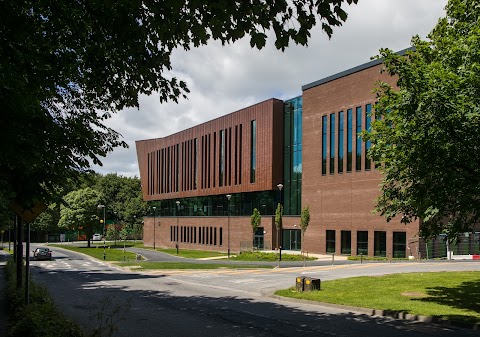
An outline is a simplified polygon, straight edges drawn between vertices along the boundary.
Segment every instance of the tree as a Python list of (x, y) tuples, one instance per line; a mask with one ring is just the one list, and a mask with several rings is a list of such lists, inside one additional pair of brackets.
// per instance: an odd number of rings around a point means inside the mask
[(48, 233), (57, 232), (59, 228), (58, 225), (60, 217), (60, 204), (53, 203), (31, 223), (31, 230), (37, 232), (36, 238), (37, 242), (43, 241), (40, 238), (40, 234), (46, 234), (48, 237)]
[(479, 220), (480, 198), (480, 131), (480, 56), (480, 0), (450, 0), (446, 6), (446, 17), (440, 19), (425, 42), (417, 36), (411, 40), (415, 50), (407, 53), (406, 57), (400, 56), (385, 48), (379, 52), (384, 59), (385, 69), (390, 75), (398, 77), (398, 90), (384, 83), (378, 85), (378, 103), (375, 108), (376, 119), (372, 124), (372, 131), (364, 133), (364, 139), (373, 143), (369, 153), (382, 173), (381, 195), (377, 201), (376, 210), (389, 221), (398, 215), (405, 224), (420, 218), (420, 235), (426, 239), (444, 232), (452, 242), (459, 233), (470, 231)]
[(304, 235), (309, 225), (310, 221), (310, 217), (309, 206), (307, 206), (302, 209), (300, 219), (300, 226), (302, 237), (302, 244), (303, 246), (304, 239)]
[(97, 191), (88, 187), (86, 188), (70, 192), (64, 198), (65, 205), (62, 204), (60, 210), (60, 217), (59, 226), (75, 230), (84, 232), (88, 241), (88, 247), (90, 247), (90, 240), (98, 226), (99, 220), (99, 215), (98, 206), (101, 200), (101, 194)]
[(281, 243), (280, 236), (280, 230), (282, 226), (283, 208), (283, 207), (279, 202), (278, 204), (275, 213), (275, 222), (277, 233), (277, 248), (280, 248), (280, 241)]
[[(305, 233), (309, 225), (310, 221), (310, 216), (309, 207), (308, 205), (302, 209), (301, 214), (300, 220), (300, 224), (302, 239), (302, 249), (303, 251), (304, 237)], [(304, 256), (304, 267), (305, 265), (305, 254), (303, 254)]]
[(355, 3), (359, 0), (228, 1), (176, 1), (81, 1), (20, 0), (0, 2), (0, 103), (2, 107), (0, 141), (0, 191), (9, 199), (16, 197), (26, 205), (35, 198), (47, 201), (55, 197), (53, 190), (78, 172), (90, 170), (90, 163), (101, 164), (101, 158), (118, 146), (126, 147), (119, 134), (103, 124), (114, 113), (126, 107), (138, 107), (138, 95), (159, 92), (160, 102), (175, 101), (189, 92), (186, 83), (170, 76), (172, 52), (177, 48), (188, 49), (206, 44), (213, 39), (229, 44), (249, 35), (251, 46), (260, 49), (264, 47), (269, 29), (274, 31), (276, 48), (283, 50), (292, 42), (306, 46), (313, 28), (318, 22), (326, 35), (331, 36), (334, 27), (341, 25), (348, 17), (342, 5)]
[(261, 223), (261, 215), (258, 209), (254, 207), (253, 212), (253, 213), (251, 217), (251, 223), (253, 239), (253, 243), (252, 247), (254, 247), (255, 243), (255, 234), (257, 230)]

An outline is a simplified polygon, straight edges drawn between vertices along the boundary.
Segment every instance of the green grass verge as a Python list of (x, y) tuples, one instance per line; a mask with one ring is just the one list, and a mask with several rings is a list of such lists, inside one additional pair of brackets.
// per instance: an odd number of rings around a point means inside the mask
[(176, 248), (170, 248), (168, 249), (156, 249), (156, 251), (159, 251), (164, 253), (181, 257), (188, 258), (195, 258), (193, 259), (205, 258), (216, 257), (227, 256), (227, 254), (218, 252), (207, 251), (195, 250), (191, 250), (179, 249), (179, 254), (177, 256), (176, 252)]
[[(242, 252), (238, 255), (230, 258), (231, 260), (244, 261), (278, 261), (279, 255), (276, 253), (254, 252)], [(291, 254), (282, 254), (282, 261), (303, 261), (303, 256), (299, 255)], [(312, 257), (310, 257), (305, 260), (316, 260)]]
[(30, 281), (29, 294), (30, 303), (27, 307), (25, 304), (25, 274), (23, 274), (23, 283), (21, 288), (16, 288), (16, 267), (14, 261), (11, 260), (7, 262), (5, 270), (7, 281), (7, 286), (2, 290), (6, 292), (6, 296), (8, 300), (9, 320), (8, 331), (7, 335), (11, 337), (40, 336), (59, 336), (82, 337), (87, 336), (79, 325), (64, 316), (62, 312), (56, 305), (44, 287), (38, 285), (34, 282)]
[(211, 264), (199, 264), (195, 263), (175, 262), (161, 262), (139, 261), (134, 262), (122, 262), (118, 263), (118, 266), (130, 268), (136, 270), (150, 270), (154, 269), (159, 270), (184, 269), (200, 270), (209, 269), (234, 269), (267, 268), (274, 268), (271, 266), (251, 265)]
[(431, 316), (441, 319), (447, 319), (458, 321), (480, 322), (480, 272), (429, 272), (424, 273), (393, 274), (393, 275), (369, 277), (359, 277), (322, 282), (320, 291), (308, 292), (298, 292), (293, 288), (276, 291), (275, 294), (287, 297), (368, 308), (388, 310), (413, 314)]
[[(98, 248), (93, 247), (93, 248), (82, 247), (64, 244), (65, 245), (50, 244), (47, 246), (53, 247), (57, 247), (85, 254), (97, 259), (103, 260), (104, 249), (103, 248), (103, 242), (102, 245), (99, 245)], [(106, 261), (124, 261), (124, 256), (126, 260), (135, 260), (136, 254), (131, 252), (125, 251), (125, 256), (122, 249), (118, 249), (108, 248), (106, 250)], [(53, 256), (55, 259), (55, 255), (53, 252)]]
[[(227, 256), (227, 254), (219, 252), (209, 251), (195, 250), (179, 249), (179, 253), (177, 256), (175, 248), (157, 248), (154, 250), (161, 252), (171, 255), (187, 258), (191, 258), (195, 259), (215, 257)], [(153, 250), (153, 247), (148, 246), (144, 246), (143, 243), (135, 243), (131, 242), (129, 246), (127, 241), (127, 247), (131, 247), (138, 248)]]

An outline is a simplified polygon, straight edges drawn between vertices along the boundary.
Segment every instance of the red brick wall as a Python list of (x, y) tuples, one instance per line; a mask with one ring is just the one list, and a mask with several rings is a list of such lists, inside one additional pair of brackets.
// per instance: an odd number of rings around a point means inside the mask
[[(306, 250), (313, 252), (326, 253), (326, 230), (336, 230), (336, 253), (340, 254), (341, 230), (351, 231), (352, 255), (356, 255), (357, 241), (356, 231), (360, 230), (369, 231), (369, 255), (373, 255), (374, 246), (374, 231), (387, 231), (387, 254), (392, 252), (393, 246), (393, 231), (407, 232), (407, 242), (418, 233), (418, 223), (404, 225), (398, 220), (388, 223), (380, 216), (372, 213), (375, 204), (375, 200), (379, 193), (380, 174), (372, 167), (372, 171), (365, 171), (365, 149), (362, 145), (362, 171), (355, 171), (355, 134), (356, 130), (355, 119), (355, 110), (357, 106), (361, 106), (364, 115), (366, 103), (374, 105), (376, 97), (372, 92), (375, 83), (378, 79), (395, 85), (395, 79), (380, 73), (381, 64), (303, 91), (303, 141), (302, 165), (303, 169), (302, 178), (302, 207), (310, 205), (311, 223), (306, 233), (304, 245)], [(345, 115), (344, 130), (344, 172), (330, 175), (329, 170), (330, 147), (329, 126), (327, 136), (327, 174), (322, 176), (322, 116), (337, 113), (337, 124), (339, 111), (343, 111)], [(348, 108), (352, 108), (353, 118), (353, 158), (352, 172), (346, 173), (347, 128), (346, 116)], [(362, 126), (365, 130), (365, 122), (363, 117)], [(412, 246), (416, 252), (416, 245)], [(406, 255), (410, 255), (408, 248)]]

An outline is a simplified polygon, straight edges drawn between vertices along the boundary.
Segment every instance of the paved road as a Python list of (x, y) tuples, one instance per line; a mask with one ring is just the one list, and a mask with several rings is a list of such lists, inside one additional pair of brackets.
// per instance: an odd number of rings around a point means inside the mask
[(54, 248), (55, 261), (32, 261), (31, 266), (34, 279), (46, 285), (65, 313), (91, 330), (99, 324), (93, 316), (101, 311), (102, 305), (107, 313), (116, 307), (129, 308), (124, 314), (125, 320), (118, 323), (119, 330), (114, 336), (293, 336), (429, 336), (478, 336), (478, 331), (444, 328), (437, 326), (396, 320), (380, 317), (372, 317), (337, 308), (307, 303), (299, 303), (272, 298), (268, 296), (275, 289), (293, 286), (296, 274), (319, 276), (322, 280), (366, 274), (381, 274), (394, 272), (428, 270), (480, 270), (480, 264), (463, 262), (445, 263), (415, 263), (334, 265), (258, 270), (172, 271), (141, 273), (126, 271), (73, 252)]

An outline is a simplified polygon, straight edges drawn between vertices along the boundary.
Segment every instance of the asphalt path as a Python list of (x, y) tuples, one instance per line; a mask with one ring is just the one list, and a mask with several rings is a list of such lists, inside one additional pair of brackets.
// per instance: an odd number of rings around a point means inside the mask
[[(149, 249), (137, 248), (126, 248), (126, 250), (143, 256), (147, 261), (170, 262), (183, 262), (203, 264), (250, 265), (261, 265), (263, 266), (268, 265), (274, 267), (280, 265), (281, 268), (290, 267), (300, 267), (304, 265), (303, 261), (287, 261), (283, 260), (279, 262), (277, 261), (238, 261), (225, 258), (207, 259), (195, 259), (180, 257)], [(305, 260), (305, 266), (311, 266), (330, 265), (332, 264), (332, 257), (326, 255), (316, 260)], [(337, 256), (337, 260), (333, 260), (334, 264), (360, 264), (360, 261), (347, 261), (344, 257), (339, 260)], [(288, 254), (288, 251), (283, 252)]]
[(34, 280), (46, 286), (64, 313), (91, 331), (100, 325), (99, 317), (107, 318), (111, 315), (118, 329), (113, 336), (286, 336), (427, 336), (478, 336), (478, 331), (372, 316), (351, 309), (306, 302), (298, 302), (271, 297), (273, 290), (293, 286), (296, 275), (318, 276), (323, 280), (361, 275), (370, 275), (399, 272), (441, 270), (480, 270), (480, 263), (452, 262), (418, 263), (414, 262), (323, 265), (299, 267), (267, 269), (162, 271), (140, 272), (121, 269), (112, 264), (90, 258), (85, 255), (53, 247), (54, 261), (31, 261), (31, 274)]

